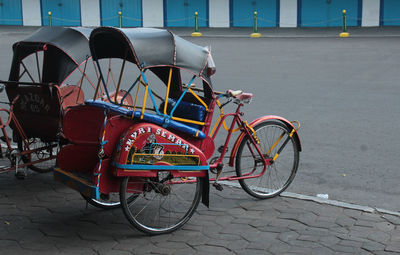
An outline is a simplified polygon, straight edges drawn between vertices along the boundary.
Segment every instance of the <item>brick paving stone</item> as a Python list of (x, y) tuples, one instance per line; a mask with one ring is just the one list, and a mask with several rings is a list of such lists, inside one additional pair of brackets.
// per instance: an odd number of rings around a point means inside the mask
[(386, 214), (388, 215), (383, 215), (382, 218), (386, 219), (386, 220), (395, 225), (400, 225), (400, 217), (398, 216), (390, 215)]
[(357, 218), (361, 220), (362, 220), (378, 222), (385, 221), (380, 214), (376, 214), (363, 212), (360, 214), (362, 215)]
[(308, 212), (309, 213), (305, 213), (298, 215), (300, 216), (296, 218), (296, 220), (304, 224), (309, 225), (315, 223), (316, 220), (318, 216), (316, 214)]
[(5, 251), (8, 251), (13, 250), (11, 251), (21, 253), (22, 249), (18, 242), (14, 240), (0, 240), (0, 254), (6, 254)]
[(233, 252), (229, 250), (224, 247), (215, 246), (205, 245), (201, 245), (199, 246), (194, 246), (193, 248), (197, 251), (202, 252), (206, 252), (209, 254), (234, 254)]
[(399, 242), (400, 244), (400, 228), (398, 228), (392, 231), (391, 232), (390, 234), (391, 236), (390, 240), (393, 242)]
[(389, 241), (391, 237), (390, 234), (379, 231), (380, 232), (376, 231), (377, 232), (372, 232), (367, 238), (370, 240), (382, 243), (385, 243)]
[(128, 255), (132, 254), (131, 252), (116, 250), (105, 250), (103, 251), (99, 251), (95, 254), (104, 255)]
[(327, 222), (331, 223), (335, 223), (337, 219), (337, 217), (320, 216), (319, 216), (317, 217), (317, 221)]
[(90, 255), (94, 255), (101, 254), (101, 252), (94, 251), (94, 250), (90, 248), (74, 247), (73, 246), (73, 245), (68, 246), (70, 247), (58, 248), (60, 254), (64, 254), (79, 255), (86, 255), (86, 254)]
[(273, 221), (272, 220), (270, 224), (269, 225), (269, 226), (276, 227), (281, 227), (286, 228), (293, 223), (296, 222), (295, 220), (291, 219), (277, 219)]
[(293, 222), (287, 227), (291, 230), (295, 231), (304, 230), (309, 228), (310, 227), (302, 223), (298, 222)]
[(313, 249), (314, 248), (299, 246), (292, 246), (288, 252), (286, 253), (288, 254), (292, 253), (293, 254), (301, 254), (308, 255), (312, 253)]
[(277, 240), (273, 242), (272, 242), (268, 249), (268, 251), (274, 254), (281, 254), (289, 251), (291, 247), (290, 245), (281, 241)]
[(350, 217), (357, 218), (362, 214), (362, 212), (358, 210), (350, 209), (345, 208), (344, 210), (343, 208), (343, 214), (344, 214)]
[(348, 240), (342, 240), (337, 244), (344, 246), (357, 247), (359, 247), (357, 248), (362, 247), (363, 243), (361, 242), (354, 241)]
[(357, 220), (354, 224), (355, 226), (359, 226), (372, 227), (378, 223), (369, 221), (364, 220)]
[(393, 252), (397, 252), (400, 253), (400, 243), (396, 242), (397, 243), (391, 242), (387, 244), (385, 248), (385, 251)]
[(314, 242), (307, 241), (301, 240), (292, 240), (288, 241), (289, 244), (293, 246), (298, 246), (310, 248), (315, 248), (319, 247), (319, 244)]
[(278, 218), (281, 219), (294, 219), (298, 218), (300, 213), (296, 212), (298, 213), (290, 212), (284, 212), (280, 214), (279, 214)]
[(319, 242), (319, 243), (329, 247), (332, 246), (336, 245), (337, 244), (342, 240), (334, 236), (323, 236), (325, 237), (320, 237)]
[(354, 225), (356, 221), (355, 219), (348, 216), (341, 216), (343, 217), (338, 217), (336, 221), (336, 222), (339, 226), (346, 227), (352, 226)]
[(364, 242), (361, 247), (362, 248), (368, 251), (372, 252), (379, 251), (383, 251), (385, 247), (385, 245), (384, 244), (372, 241), (367, 241), (369, 242)]
[(328, 255), (335, 254), (333, 253), (335, 252), (330, 249), (326, 247), (316, 247), (318, 248), (314, 248), (310, 254), (311, 255)]
[(176, 255), (190, 255), (194, 254), (192, 255), (196, 254), (196, 250), (190, 247), (190, 248), (181, 249), (176, 251), (172, 251), (174, 252), (171, 254)]
[(394, 252), (382, 251), (378, 251), (373, 253), (376, 255), (397, 255), (400, 253)]
[(273, 254), (265, 250), (253, 249), (246, 249), (244, 250), (235, 251), (235, 254), (240, 255), (268, 255)]
[(292, 240), (296, 240), (299, 236), (299, 234), (298, 233), (293, 231), (288, 231), (290, 232), (284, 232), (279, 234), (278, 237), (281, 241), (286, 242), (286, 243)]
[(320, 238), (319, 236), (309, 235), (298, 235), (300, 236), (296, 239), (300, 240), (314, 242), (318, 242)]
[(350, 232), (349, 231), (349, 236), (359, 237), (366, 238), (371, 235), (371, 234), (375, 232), (374, 228), (358, 226), (353, 226), (349, 228)]
[(300, 234), (315, 235), (317, 235), (322, 237), (325, 236), (331, 236), (331, 234), (329, 230), (327, 229), (315, 228), (309, 227), (305, 229), (300, 229), (296, 231)]
[(40, 238), (42, 239), (32, 240), (19, 240), (19, 243), (21, 247), (22, 248), (29, 251), (40, 251), (40, 252), (44, 251), (49, 252), (53, 252), (53, 254), (58, 252), (58, 248), (57, 248), (55, 243), (54, 242), (50, 240), (45, 238)]
[(262, 232), (263, 232), (280, 233), (287, 230), (288, 228), (289, 227), (284, 227), (268, 226), (270, 225), (267, 226), (257, 227), (258, 230)]
[(258, 240), (250, 242), (248, 246), (247, 245), (247, 249), (265, 250), (271, 245), (271, 241), (269, 240), (265, 240), (259, 239), (261, 240)]
[(395, 229), (395, 225), (391, 224), (393, 223), (387, 222), (378, 222), (380, 223), (376, 223), (375, 226), (378, 229), (384, 232), (389, 232)]
[(186, 242), (188, 245), (193, 246), (200, 245), (208, 243), (208, 241), (211, 239), (203, 235), (201, 235), (197, 237), (191, 239)]

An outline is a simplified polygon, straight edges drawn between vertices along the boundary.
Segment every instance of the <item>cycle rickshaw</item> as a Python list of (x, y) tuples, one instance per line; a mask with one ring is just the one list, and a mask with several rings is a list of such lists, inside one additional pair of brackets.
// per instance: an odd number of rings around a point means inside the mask
[[(38, 172), (47, 172), (54, 169), (58, 148), (62, 140), (60, 129), (63, 115), (69, 106), (80, 104), (84, 102), (84, 94), (82, 88), (82, 84), (84, 80), (91, 83), (90, 79), (85, 73), (90, 55), (88, 38), (92, 29), (86, 28), (43, 27), (24, 40), (14, 43), (13, 48), (13, 57), (8, 81), (0, 81), (1, 90), (5, 88), (9, 102), (1, 102), (9, 105), (9, 109), (1, 108), (0, 112), (5, 121), (0, 117), (0, 128), (2, 132), (1, 138), (4, 143), (0, 146), (1, 158), (8, 158), (11, 164), (0, 168), (0, 173), (16, 170), (16, 177), (25, 178), (25, 173), (18, 170), (27, 167)], [(12, 137), (7, 130), (9, 126), (12, 130)], [(72, 76), (77, 80), (71, 81)]]
[[(218, 189), (222, 189), (221, 182), (238, 180), (245, 191), (258, 198), (268, 198), (276, 196), (288, 187), (297, 172), (301, 147), (297, 131), (299, 124), (277, 116), (263, 116), (250, 123), (242, 119), (242, 107), (252, 99), (253, 94), (230, 90), (224, 93), (214, 91), (210, 78), (215, 72), (215, 66), (209, 49), (194, 44), (166, 30), (147, 28), (121, 29), (101, 26), (92, 31), (89, 42), (92, 57), (98, 68), (100, 76), (93, 99), (86, 100), (84, 105), (70, 107), (64, 116), (62, 131), (69, 143), (61, 148), (57, 158), (58, 167), (54, 172), (55, 179), (60, 181), (79, 192), (96, 206), (107, 209), (121, 207), (129, 222), (138, 229), (149, 234), (159, 234), (173, 232), (188, 221), (201, 201), (208, 206), (209, 182)], [(119, 59), (121, 68), (116, 91), (125, 85), (127, 92), (119, 97), (110, 95), (107, 89), (107, 80), (102, 70), (102, 63), (108, 59)], [(229, 164), (236, 167), (236, 175), (222, 177), (223, 162), (231, 136), (236, 130), (240, 133), (230, 153)], [(214, 139), (222, 126), (229, 131), (224, 146), (218, 150), (220, 155), (210, 160), (215, 150)], [(238, 104), (235, 112), (225, 114), (222, 107), (231, 102)], [(135, 68), (139, 76), (128, 83), (123, 78), (126, 73), (131, 74)], [(218, 107), (221, 113), (213, 129), (211, 124), (214, 110)], [(183, 84), (184, 73), (189, 74), (187, 84)], [(232, 123), (227, 126), (225, 119), (232, 116)], [(130, 104), (126, 99), (131, 93), (134, 99)], [(106, 101), (96, 99), (106, 97)], [(160, 89), (165, 92), (161, 96)]]

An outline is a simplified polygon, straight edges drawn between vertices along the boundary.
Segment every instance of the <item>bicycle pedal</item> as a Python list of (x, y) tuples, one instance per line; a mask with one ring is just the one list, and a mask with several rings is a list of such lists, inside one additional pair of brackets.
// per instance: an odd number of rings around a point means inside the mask
[(221, 184), (214, 182), (213, 185), (214, 188), (215, 186), (216, 190), (221, 191), (223, 190), (223, 188)]
[[(221, 153), (223, 152), (224, 146), (220, 146), (218, 149), (218, 152)], [(228, 152), (229, 148), (227, 146), (225, 152), (225, 153)]]

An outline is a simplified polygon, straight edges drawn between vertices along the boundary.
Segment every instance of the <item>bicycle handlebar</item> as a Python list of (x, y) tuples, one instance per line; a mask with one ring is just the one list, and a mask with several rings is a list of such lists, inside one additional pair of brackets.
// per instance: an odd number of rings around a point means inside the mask
[(227, 92), (219, 95), (218, 98), (225, 97), (230, 98), (234, 98), (236, 102), (241, 103), (245, 103), (249, 104), (250, 103), (252, 98), (254, 95), (251, 93), (245, 93), (241, 90), (227, 90)]

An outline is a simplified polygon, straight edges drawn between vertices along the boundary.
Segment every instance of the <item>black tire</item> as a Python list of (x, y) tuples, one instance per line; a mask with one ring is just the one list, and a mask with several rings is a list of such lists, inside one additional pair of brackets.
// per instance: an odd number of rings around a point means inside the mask
[[(158, 181), (161, 178), (129, 177), (125, 177), (122, 181), (120, 189), (120, 198), (122, 207), (125, 215), (128, 220), (134, 227), (143, 232), (152, 235), (164, 234), (172, 232), (181, 227), (191, 218), (197, 207), (201, 198), (202, 190), (201, 178), (197, 178), (197, 182), (193, 183), (169, 184), (166, 182), (162, 183)], [(134, 193), (135, 199), (130, 199)], [(172, 180), (181, 180), (179, 177)], [(165, 173), (165, 171), (161, 171), (158, 173)]]
[[(277, 158), (272, 164), (268, 166), (264, 174), (257, 178), (241, 179), (239, 182), (242, 188), (249, 194), (257, 198), (264, 199), (275, 197), (285, 190), (293, 180), (297, 172), (299, 161), (299, 153), (297, 141), (294, 137), (288, 136), (292, 130), (288, 128), (285, 124), (277, 120), (267, 120), (255, 126), (254, 129), (259, 140), (264, 157), (268, 157), (272, 160), (277, 151), (288, 137), (290, 137), (288, 142)], [(261, 173), (264, 167), (263, 163), (255, 149), (255, 145), (251, 143), (251, 139), (246, 135), (240, 144), (236, 156), (236, 172), (238, 177), (245, 175), (255, 169), (252, 175), (256, 175)], [(267, 152), (279, 138), (282, 134), (283, 136), (277, 144), (267, 156)], [(251, 151), (255, 152), (255, 157)]]
[[(54, 147), (51, 147), (51, 150), (45, 151), (40, 151), (35, 153), (27, 154), (21, 157), (24, 163), (28, 163), (41, 158), (45, 158), (49, 156), (50, 154), (55, 155), (57, 155), (59, 149), (58, 146), (57, 142), (44, 143), (40, 139), (36, 138), (31, 138), (30, 147), (31, 150), (49, 145), (54, 145)], [(38, 163), (26, 166), (30, 169), (36, 172), (40, 173), (44, 173), (49, 172), (54, 170), (56, 166), (56, 158), (50, 160), (48, 160)], [(24, 151), (22, 140), (21, 140), (18, 136), (17, 141), (18, 148), (20, 152)]]
[(102, 198), (99, 199), (101, 200), (98, 200), (84, 196), (85, 195), (81, 194), (82, 196), (87, 202), (88, 203), (95, 207), (102, 209), (108, 210), (122, 207), (118, 196), (118, 200), (115, 200), (115, 194), (110, 194), (112, 195)]

